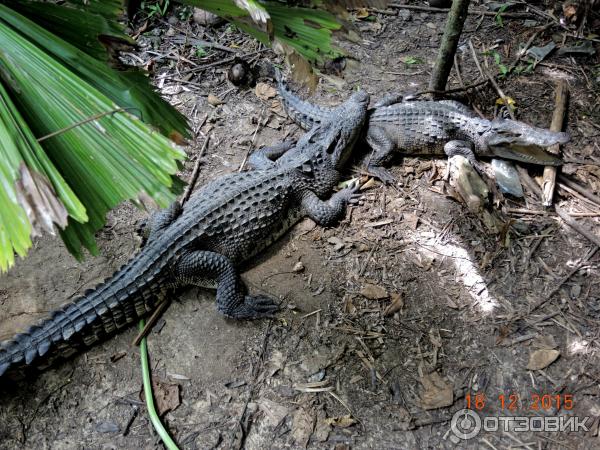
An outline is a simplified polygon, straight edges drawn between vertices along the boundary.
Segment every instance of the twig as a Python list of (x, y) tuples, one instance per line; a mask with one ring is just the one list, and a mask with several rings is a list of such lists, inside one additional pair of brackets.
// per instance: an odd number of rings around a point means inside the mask
[(495, 79), (486, 71), (482, 68), (477, 57), (475, 49), (471, 40), (469, 40), (469, 46), (471, 50), (473, 58), (476, 64), (478, 69), (483, 77), (487, 77), (492, 84), (498, 94), (502, 99), (512, 120), (516, 120), (515, 119), (514, 113), (508, 99), (497, 83)]
[(461, 88), (456, 88), (440, 91), (442, 90), (428, 90), (420, 91), (412, 95), (419, 96), (429, 94), (434, 94), (443, 96), (449, 94), (457, 93), (473, 89), (489, 83), (489, 78), (484, 80), (480, 81), (464, 86), (459, 87)]
[[(565, 80), (560, 80), (555, 89), (555, 107), (550, 128), (551, 131), (558, 132), (562, 131), (566, 110), (568, 98), (568, 87)], [(542, 194), (542, 202), (543, 206), (547, 207), (552, 205), (554, 192), (556, 184), (557, 168), (553, 166), (545, 166), (543, 171)], [(548, 148), (548, 151), (554, 154), (558, 154), (560, 150), (559, 144), (555, 144)]]
[(97, 120), (105, 116), (114, 114), (118, 112), (123, 112), (129, 109), (138, 109), (136, 108), (126, 108), (120, 107), (112, 110), (97, 114), (72, 124), (66, 127), (41, 137), (37, 139), (38, 143), (60, 134), (64, 133), (72, 129), (92, 121)]
[(566, 282), (578, 271), (583, 267), (583, 266), (596, 252), (600, 247), (599, 245), (597, 245), (589, 251), (580, 261), (558, 284), (554, 289), (543, 298), (536, 302), (529, 310), (527, 315), (531, 314), (534, 311), (542, 306), (550, 300), (553, 296), (562, 286)]
[(239, 167), (238, 172), (240, 172), (243, 170), (251, 151), (254, 144), (257, 133), (261, 125), (262, 120), (264, 112), (265, 112), (265, 108), (263, 107), (259, 116), (258, 122), (252, 137), (251, 143), (249, 145), (243, 160)]
[(559, 185), (563, 184), (584, 196), (586, 198), (594, 203), (600, 207), (600, 198), (588, 189), (580, 185), (563, 174), (562, 173), (558, 175)]
[[(486, 11), (474, 9), (468, 10), (468, 14), (475, 15), (480, 15), (496, 17), (499, 16), (505, 18), (531, 18), (536, 16), (530, 13), (522, 12), (513, 12), (515, 13), (507, 12), (498, 13), (491, 11)], [(434, 13), (447, 13), (451, 10), (448, 8), (439, 8), (423, 6), (413, 5), (390, 4), (389, 7), (394, 8), (411, 10), (431, 12)]]
[(210, 138), (210, 131), (205, 139), (202, 147), (199, 153), (191, 176), (190, 181), (179, 203), (183, 206), (188, 200), (192, 192), (197, 181), (199, 175), (199, 171), (202, 157), (203, 157)]
[(561, 208), (555, 205), (555, 211), (561, 218), (564, 222), (580, 234), (585, 237), (591, 242), (600, 248), (600, 237), (580, 225)]
[(139, 332), (132, 342), (132, 345), (136, 346), (140, 345), (142, 341), (149, 333), (152, 327), (154, 326), (158, 319), (168, 306), (170, 302), (169, 300), (165, 299), (158, 306), (143, 327)]
[(542, 27), (533, 34), (529, 39), (523, 48), (518, 52), (517, 56), (512, 64), (508, 67), (508, 73), (511, 73), (521, 60), (526, 54), (527, 50), (530, 48), (534, 41), (537, 36), (547, 30), (551, 26), (555, 24), (551, 22)]

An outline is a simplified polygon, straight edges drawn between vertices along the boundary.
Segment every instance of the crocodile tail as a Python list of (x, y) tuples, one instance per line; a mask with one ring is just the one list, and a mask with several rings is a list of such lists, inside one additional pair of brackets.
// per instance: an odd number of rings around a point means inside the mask
[(501, 147), (491, 148), (492, 153), (496, 157), (532, 164), (552, 166), (559, 166), (563, 164), (563, 160), (541, 148), (535, 147), (525, 147), (521, 148), (507, 147), (505, 148)]
[(117, 331), (144, 314), (155, 305), (152, 296), (145, 296), (132, 293), (120, 297), (116, 294), (109, 295), (102, 289), (106, 284), (102, 284), (87, 292), (82, 297), (54, 312), (50, 318), (30, 328), (25, 332), (17, 335), (0, 346), (0, 377), (7, 372), (15, 372), (34, 366), (45, 368), (56, 360), (66, 358), (117, 332)]
[(333, 112), (332, 108), (321, 107), (310, 103), (301, 99), (293, 93), (285, 82), (279, 69), (275, 68), (275, 76), (277, 83), (277, 88), (284, 108), (289, 117), (297, 124), (305, 130), (311, 129), (314, 125), (319, 124), (329, 118)]

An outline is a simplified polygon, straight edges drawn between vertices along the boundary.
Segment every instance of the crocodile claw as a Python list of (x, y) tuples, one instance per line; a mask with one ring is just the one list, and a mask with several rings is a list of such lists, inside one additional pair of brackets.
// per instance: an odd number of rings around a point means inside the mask
[(368, 166), (367, 171), (372, 175), (377, 178), (386, 185), (395, 184), (396, 180), (394, 176), (391, 173), (391, 172), (384, 168), (379, 166)]
[(272, 318), (274, 313), (280, 309), (278, 304), (270, 297), (262, 295), (252, 296), (246, 295), (243, 303), (230, 315), (233, 319), (245, 319), (250, 320), (264, 318)]

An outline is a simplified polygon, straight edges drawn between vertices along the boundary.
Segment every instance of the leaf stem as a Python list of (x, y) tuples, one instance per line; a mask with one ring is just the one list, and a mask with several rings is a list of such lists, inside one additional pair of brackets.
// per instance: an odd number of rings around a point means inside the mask
[[(150, 371), (148, 358), (147, 343), (145, 336), (140, 343), (140, 353), (144, 393), (145, 399), (150, 419), (156, 431), (168, 450), (179, 450), (177, 446), (164, 427), (156, 411), (153, 398), (152, 387), (150, 376)], [(144, 321), (142, 318), (139, 323), (140, 332), (144, 327)]]

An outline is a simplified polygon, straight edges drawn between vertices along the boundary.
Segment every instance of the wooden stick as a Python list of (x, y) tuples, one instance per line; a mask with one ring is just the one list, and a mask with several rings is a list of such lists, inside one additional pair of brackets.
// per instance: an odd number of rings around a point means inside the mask
[[(566, 110), (568, 98), (568, 87), (565, 80), (560, 80), (555, 91), (555, 107), (552, 120), (550, 127), (551, 131), (559, 132), (562, 131)], [(543, 174), (542, 191), (542, 202), (543, 206), (548, 207), (552, 205), (554, 192), (556, 184), (557, 168), (553, 166), (545, 166)], [(557, 155), (560, 151), (559, 143), (548, 148), (548, 151)]]
[(209, 141), (210, 133), (206, 136), (203, 145), (198, 155), (191, 177), (190, 182), (187, 187), (184, 193), (180, 202), (182, 207), (191, 195), (198, 178), (199, 174), (199, 170), (201, 162), (202, 157), (204, 156), (205, 150)]
[(155, 324), (164, 311), (171, 302), (165, 298), (158, 306), (150, 317), (146, 323), (144, 327), (137, 335), (132, 342), (133, 346), (138, 346), (143, 338), (148, 335), (151, 329)]
[[(473, 9), (468, 10), (468, 14), (477, 15), (481, 15), (495, 17), (499, 16), (505, 18), (532, 18), (537, 16), (533, 13), (521, 12), (509, 12), (497, 13), (492, 11), (488, 11)], [(390, 4), (389, 7), (392, 8), (412, 10), (418, 11), (422, 11), (434, 13), (447, 13), (451, 10), (448, 8), (439, 8), (415, 5)]]
[(554, 207), (556, 212), (561, 218), (564, 222), (580, 234), (585, 237), (591, 242), (600, 247), (600, 236), (583, 227), (572, 218), (567, 212), (555, 205)]
[(577, 192), (595, 204), (600, 206), (600, 198), (588, 189), (561, 173), (562, 174), (558, 174), (559, 186), (561, 183)]

